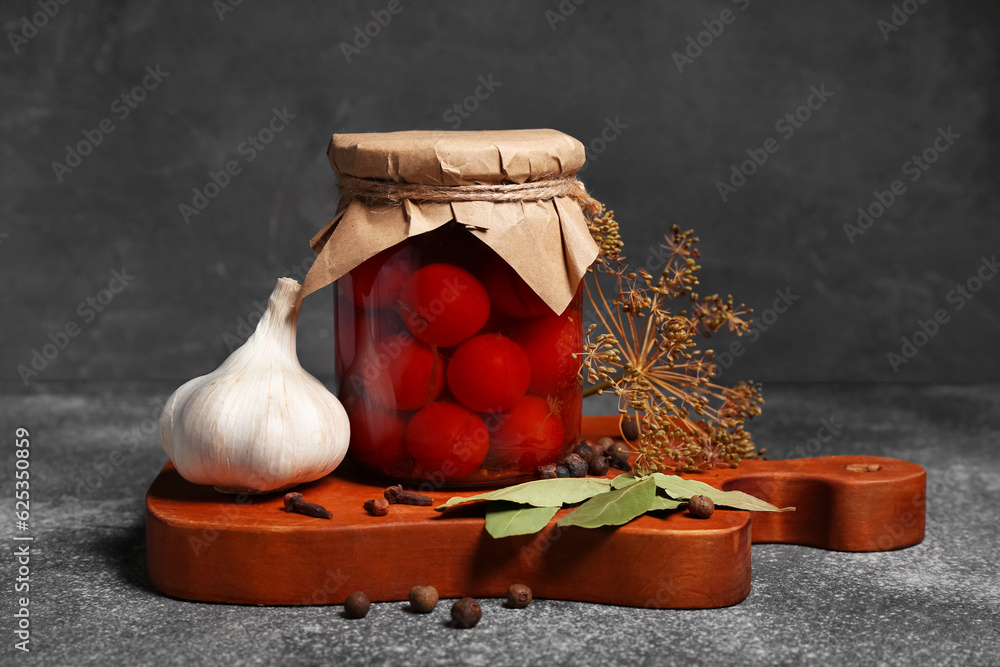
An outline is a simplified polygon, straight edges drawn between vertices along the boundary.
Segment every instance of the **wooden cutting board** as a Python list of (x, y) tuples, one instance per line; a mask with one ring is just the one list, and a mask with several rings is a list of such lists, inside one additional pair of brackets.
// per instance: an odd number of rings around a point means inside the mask
[[(385, 483), (339, 472), (298, 489), (306, 498), (334, 512), (330, 521), (284, 512), (281, 493), (238, 504), (235, 498), (183, 480), (168, 462), (146, 494), (148, 570), (154, 586), (167, 595), (191, 600), (264, 605), (340, 604), (352, 592), (362, 590), (374, 601), (405, 600), (412, 585), (433, 584), (443, 597), (504, 597), (510, 583), (526, 583), (539, 598), (670, 608), (709, 608), (738, 604), (750, 591), (751, 542), (777, 542), (846, 551), (884, 551), (918, 544), (924, 537), (926, 472), (919, 465), (887, 457), (836, 456), (782, 461), (746, 461), (737, 468), (687, 475), (724, 490), (743, 490), (781, 507), (796, 506), (797, 511), (773, 514), (719, 509), (707, 520), (696, 519), (681, 511), (647, 514), (620, 528), (559, 528), (553, 522), (538, 534), (494, 539), (485, 532), (482, 503), (465, 505), (443, 515), (428, 507), (393, 505), (387, 517), (372, 517), (362, 509), (363, 501), (381, 496)], [(585, 438), (617, 433), (617, 417), (584, 417)], [(444, 491), (431, 493), (436, 505), (453, 496), (477, 491)]]

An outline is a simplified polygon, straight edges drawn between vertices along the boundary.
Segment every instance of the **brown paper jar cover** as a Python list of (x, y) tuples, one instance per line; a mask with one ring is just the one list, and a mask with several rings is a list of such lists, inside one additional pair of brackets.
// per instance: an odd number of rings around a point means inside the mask
[[(569, 304), (583, 275), (597, 257), (598, 247), (588, 231), (586, 216), (577, 201), (567, 196), (544, 201), (508, 202), (473, 201), (451, 202), (416, 202), (407, 200), (398, 205), (376, 204), (359, 200), (342, 201), (335, 216), (310, 242), (318, 257), (304, 282), (303, 297), (329, 284), (376, 254), (407, 239), (455, 221), (495, 251), (558, 314)], [(455, 185), (520, 183), (573, 177), (585, 162), (584, 147), (579, 141), (559, 131), (548, 129), (489, 131), (417, 131), (333, 135), (327, 154), (335, 173), (365, 179), (432, 185)]]

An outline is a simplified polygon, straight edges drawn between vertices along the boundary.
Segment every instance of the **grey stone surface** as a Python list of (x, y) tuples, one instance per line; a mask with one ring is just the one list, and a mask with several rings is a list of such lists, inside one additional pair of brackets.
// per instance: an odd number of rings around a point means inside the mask
[[(460, 124), (461, 130), (554, 127), (587, 143), (592, 157), (581, 177), (621, 220), (627, 255), (639, 265), (656, 266), (655, 247), (672, 222), (696, 230), (703, 241), (703, 293), (732, 293), (763, 316), (782, 289), (801, 297), (738, 358), (739, 374), (766, 381), (869, 380), (1000, 381), (1000, 357), (983, 354), (997, 337), (997, 279), (958, 309), (946, 296), (1000, 248), (998, 172), (998, 11), (996, 0), (927, 2), (884, 38), (879, 26), (902, 1), (693, 0), (685, 2), (545, 0), (401, 1), (402, 11), (380, 30), (370, 12), (384, 12), (389, 0), (246, 2), (219, 14), (230, 2), (67, 2), (28, 42), (16, 47), (7, 38), (40, 10), (38, 0), (4, 0), (0, 58), (0, 268), (0, 378), (9, 379), (71, 321), (82, 331), (34, 380), (183, 378), (216, 366), (227, 355), (226, 335), (235, 336), (281, 274), (291, 275), (313, 256), (307, 242), (335, 212), (336, 190), (324, 153), (330, 133), (452, 128), (455, 105), (478, 106)], [(316, 374), (332, 376), (330, 290), (309, 298), (302, 315), (302, 355)], [(952, 319), (897, 375), (886, 358), (940, 308)], [(908, 189), (861, 236), (849, 241), (844, 229), (897, 178)], [(949, 126), (961, 137), (914, 183), (901, 167)], [(179, 213), (229, 160), (243, 169), (189, 224)], [(116, 126), (81, 164), (58, 180), (53, 167), (106, 117)], [(717, 188), (772, 137), (781, 148), (724, 203)], [(124, 118), (112, 106), (157, 64), (170, 75)], [(297, 116), (251, 163), (244, 141), (266, 128), (275, 106)], [(80, 312), (123, 266), (136, 279), (94, 318)], [(815, 85), (834, 94), (791, 135), (775, 126), (805, 103)], [(675, 59), (697, 38), (712, 43), (680, 72)], [(349, 61), (343, 51), (368, 24), (377, 36)], [(704, 27), (728, 8), (736, 18), (713, 40)], [(473, 97), (482, 76), (501, 83), (484, 101)]]
[[(812, 664), (995, 665), (1000, 647), (1000, 585), (998, 579), (1000, 476), (1000, 385), (776, 385), (766, 388), (767, 405), (754, 434), (773, 457), (859, 453), (899, 457), (924, 465), (928, 472), (927, 537), (917, 547), (888, 553), (839, 553), (789, 545), (754, 545), (752, 590), (746, 601), (726, 609), (685, 611), (630, 608), (539, 600), (523, 611), (506, 610), (497, 599), (481, 600), (485, 615), (477, 629), (462, 631), (446, 627), (448, 602), (428, 617), (406, 613), (404, 603), (375, 604), (366, 620), (342, 619), (339, 607), (256, 607), (198, 603), (167, 598), (153, 590), (146, 574), (142, 496), (166, 459), (150, 426), (173, 383), (39, 383), (25, 396), (19, 384), (0, 385), (0, 431), (5, 437), (0, 493), (11, 498), (14, 428), (27, 426), (32, 438), (31, 656), (15, 664), (242, 665), (381, 664), (390, 665), (658, 664), (789, 665)], [(838, 435), (826, 444), (810, 443), (823, 418), (838, 426)], [(10, 499), (0, 509), (5, 554), (14, 528)], [(14, 664), (11, 634), (6, 633), (0, 663)], [(0, 569), (6, 583), (13, 574), (12, 559), (3, 557)], [(2, 596), (5, 617), (15, 609), (7, 584)], [(587, 402), (590, 413), (605, 406)]]

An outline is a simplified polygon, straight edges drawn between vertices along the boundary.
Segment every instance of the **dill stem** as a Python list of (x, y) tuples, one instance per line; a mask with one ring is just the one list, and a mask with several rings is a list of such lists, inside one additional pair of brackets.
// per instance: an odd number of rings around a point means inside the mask
[(600, 391), (613, 388), (615, 383), (623, 378), (624, 374), (622, 373), (611, 379), (584, 389), (582, 393), (582, 397), (585, 398), (596, 394)]

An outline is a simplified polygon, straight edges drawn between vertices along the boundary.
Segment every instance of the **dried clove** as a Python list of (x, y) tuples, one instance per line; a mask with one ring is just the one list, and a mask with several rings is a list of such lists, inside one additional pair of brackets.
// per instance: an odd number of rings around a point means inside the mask
[(612, 447), (608, 455), (610, 466), (626, 472), (630, 472), (632, 468), (628, 460), (628, 455), (622, 455)]
[(455, 627), (462, 628), (472, 628), (479, 622), (482, 616), (481, 608), (479, 604), (474, 598), (468, 597), (464, 597), (454, 603), (451, 609), (451, 616)]
[(313, 517), (326, 519), (328, 520), (332, 518), (332, 513), (322, 506), (317, 504), (306, 501), (301, 493), (295, 492), (291, 492), (284, 495), (284, 511), (297, 513)]
[(435, 609), (439, 601), (439, 595), (437, 591), (433, 586), (427, 585), (419, 585), (413, 587), (410, 591), (408, 597), (410, 604), (414, 611), (421, 613), (429, 613)]
[(370, 601), (367, 595), (360, 590), (349, 595), (345, 601), (344, 606), (344, 612), (346, 617), (352, 619), (357, 619), (364, 618), (368, 613), (370, 609)]
[(385, 499), (391, 504), (402, 504), (422, 506), (428, 506), (432, 505), (433, 501), (431, 497), (418, 493), (405, 490), (401, 485), (395, 485), (386, 488), (384, 492)]
[(578, 478), (585, 477), (588, 469), (588, 465), (578, 454), (570, 454), (560, 463), (569, 470), (571, 477)]
[(526, 608), (532, 601), (532, 592), (530, 588), (523, 584), (512, 584), (509, 588), (507, 594), (507, 605), (509, 608), (520, 609)]
[(697, 518), (706, 519), (710, 517), (713, 513), (715, 508), (714, 502), (711, 498), (701, 495), (695, 495), (690, 498), (688, 511), (693, 516)]
[(384, 498), (378, 498), (365, 501), (364, 508), (367, 512), (373, 516), (386, 516), (389, 512), (389, 502)]
[(541, 466), (538, 468), (539, 472), (539, 479), (550, 479), (558, 477), (556, 464), (550, 464), (545, 466)]

